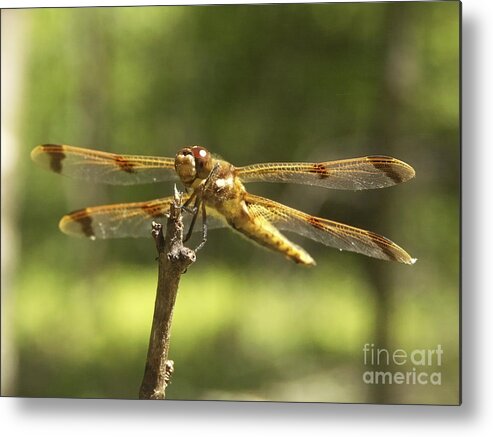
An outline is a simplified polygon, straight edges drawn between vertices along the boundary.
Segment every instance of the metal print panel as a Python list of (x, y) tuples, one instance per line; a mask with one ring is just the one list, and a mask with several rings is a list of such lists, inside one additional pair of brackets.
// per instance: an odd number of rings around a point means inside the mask
[(8, 85), (1, 112), (9, 114), (2, 133), (2, 235), (2, 396), (32, 397), (219, 400), (346, 403), (460, 405), (460, 393), (460, 4), (456, 1), (262, 5), (14, 9), (2, 10), (2, 81)]

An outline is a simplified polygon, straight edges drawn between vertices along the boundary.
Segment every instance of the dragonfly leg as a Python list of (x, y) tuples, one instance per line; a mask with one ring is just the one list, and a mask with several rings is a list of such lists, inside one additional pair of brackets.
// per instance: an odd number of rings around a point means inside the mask
[(193, 192), (186, 202), (182, 205), (182, 209), (191, 214), (196, 214), (198, 210), (197, 205), (197, 200), (192, 208), (189, 206), (194, 199), (200, 197), (206, 188), (211, 182), (212, 179), (215, 175), (220, 167), (218, 162), (213, 168), (205, 180), (201, 187), (193, 191)]
[(183, 242), (185, 242), (189, 240), (193, 232), (193, 231), (198, 214), (200, 205), (200, 202), (198, 196), (195, 200), (195, 203), (192, 209), (193, 213), (192, 220), (185, 238), (184, 237)]
[(189, 206), (192, 201), (195, 200), (195, 204), (197, 203), (196, 198), (197, 194), (195, 190), (192, 194), (182, 206), (182, 209), (187, 212), (191, 214), (196, 214), (197, 210), (197, 207), (195, 206), (191, 208)]
[(193, 215), (197, 213), (198, 209), (194, 206), (195, 207), (182, 207), (183, 210), (188, 213)]
[(209, 174), (204, 183), (204, 187), (206, 187), (209, 185), (216, 174), (220, 167), (220, 164), (218, 163), (217, 162)]
[[(188, 241), (192, 235), (193, 231), (196, 221), (198, 214), (200, 208), (202, 212), (202, 240), (195, 250), (196, 251), (200, 250), (203, 247), (207, 240), (207, 218), (205, 202), (202, 202), (200, 198), (201, 194), (197, 195), (197, 191), (195, 191), (189, 199), (185, 203), (182, 208), (189, 212), (193, 214), (192, 220), (188, 231), (186, 236), (183, 241), (184, 242)], [(202, 193), (215, 175), (220, 167), (219, 164), (216, 164), (205, 181), (203, 186), (201, 192)], [(195, 198), (195, 202), (193, 207), (191, 208), (188, 206), (191, 202), (192, 198)]]
[(202, 232), (203, 230), (202, 236), (202, 240), (200, 244), (195, 248), (195, 252), (196, 252), (202, 248), (205, 244), (207, 240), (207, 230), (208, 232), (207, 223), (207, 218), (205, 202), (202, 202), (201, 206), (202, 212)]

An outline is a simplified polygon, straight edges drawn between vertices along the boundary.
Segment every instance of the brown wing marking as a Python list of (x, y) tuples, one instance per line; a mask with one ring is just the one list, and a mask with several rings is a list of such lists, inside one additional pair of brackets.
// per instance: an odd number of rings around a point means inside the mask
[[(64, 216), (58, 225), (63, 232), (71, 236), (86, 237), (93, 239), (101, 239), (135, 237), (151, 237), (151, 224), (152, 220), (164, 223), (174, 197), (171, 196), (146, 202), (123, 203), (84, 208)], [(207, 209), (207, 221), (209, 229), (218, 228), (227, 226), (216, 211)], [(183, 216), (185, 232), (187, 230), (191, 220), (191, 214), (184, 212)], [(194, 231), (201, 231), (201, 226), (196, 226)], [(184, 200), (188, 199), (187, 195)]]
[(119, 185), (141, 184), (162, 181), (170, 181), (179, 180), (175, 171), (173, 158), (130, 155), (122, 155), (65, 145), (44, 144), (36, 147), (31, 153), (32, 160), (41, 166), (56, 173), (79, 179), (95, 182)]
[(407, 181), (415, 176), (415, 171), (411, 166), (395, 158), (384, 156), (369, 156), (364, 157), (317, 163), (272, 163), (256, 164), (237, 168), (236, 173), (242, 182), (272, 182), (304, 184), (336, 189), (353, 190), (376, 189), (395, 185)]
[(324, 244), (338, 249), (355, 252), (379, 259), (401, 262), (407, 264), (413, 264), (417, 261), (409, 255), (406, 251), (388, 239), (375, 233), (336, 222), (312, 216), (281, 204), (258, 196), (247, 194), (245, 199), (252, 213), (262, 216), (281, 230), (296, 233)]

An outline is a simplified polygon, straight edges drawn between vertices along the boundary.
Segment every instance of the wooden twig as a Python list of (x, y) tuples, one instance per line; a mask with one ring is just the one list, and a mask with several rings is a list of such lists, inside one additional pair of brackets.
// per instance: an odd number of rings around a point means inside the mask
[(165, 238), (163, 238), (162, 225), (152, 222), (152, 234), (156, 243), (159, 267), (157, 291), (145, 371), (139, 394), (139, 399), (164, 399), (166, 387), (169, 383), (173, 370), (173, 361), (168, 359), (171, 326), (174, 306), (176, 299), (180, 277), (195, 260), (196, 256), (194, 251), (183, 246), (183, 225), (181, 207), (181, 197), (175, 186), (175, 198), (170, 210)]

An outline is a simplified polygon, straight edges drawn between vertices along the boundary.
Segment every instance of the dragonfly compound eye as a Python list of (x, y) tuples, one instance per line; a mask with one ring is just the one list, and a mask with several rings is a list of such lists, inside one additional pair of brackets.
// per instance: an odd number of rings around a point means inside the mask
[(198, 178), (203, 179), (207, 178), (213, 167), (212, 157), (209, 151), (203, 147), (199, 146), (192, 146), (191, 150), (195, 159), (195, 166)]

